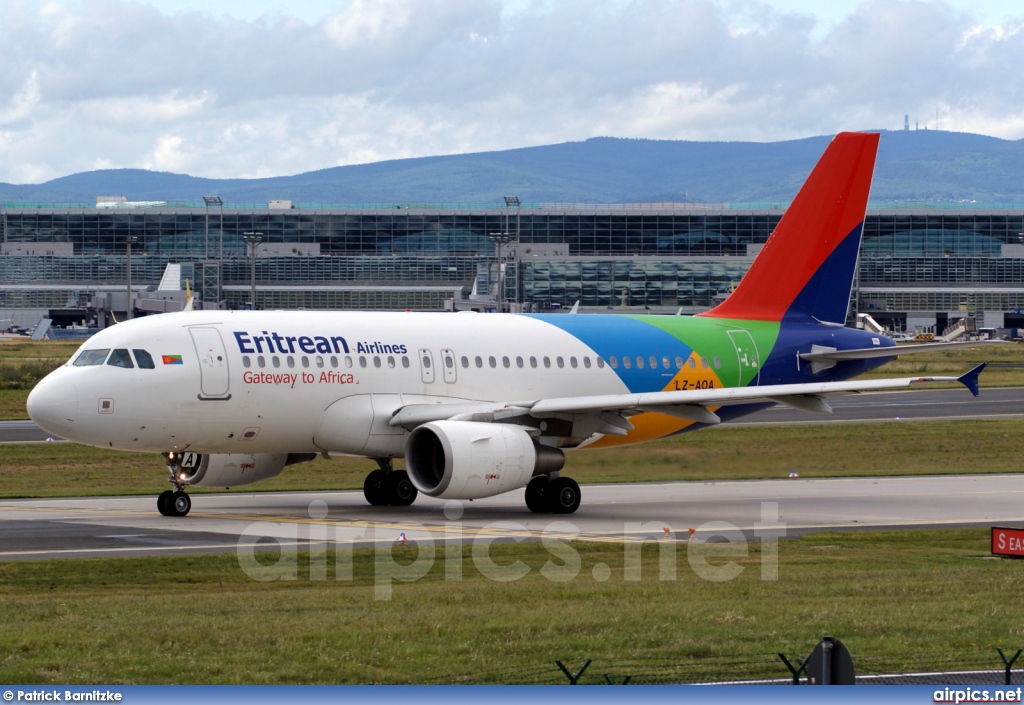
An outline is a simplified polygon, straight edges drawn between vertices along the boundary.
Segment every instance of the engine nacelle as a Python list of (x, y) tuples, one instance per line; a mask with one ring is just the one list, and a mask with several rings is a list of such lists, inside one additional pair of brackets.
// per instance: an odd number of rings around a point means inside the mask
[(474, 499), (497, 495), (525, 486), (537, 471), (559, 470), (565, 458), (558, 449), (535, 446), (531, 437), (521, 426), (448, 420), (427, 423), (416, 428), (409, 437), (405, 457), (407, 471), (414, 486), (425, 495), (446, 499)]
[(227, 488), (251, 484), (277, 476), (288, 465), (314, 458), (316, 454), (296, 454), (279, 453), (275, 454), (224, 454), (202, 455), (194, 468), (182, 467), (179, 475), (189, 486)]

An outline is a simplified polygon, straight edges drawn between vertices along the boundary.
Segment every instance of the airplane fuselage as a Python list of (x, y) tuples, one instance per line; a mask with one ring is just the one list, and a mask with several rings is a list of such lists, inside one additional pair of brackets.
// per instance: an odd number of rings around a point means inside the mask
[[(845, 380), (892, 358), (845, 362), (817, 375), (797, 357), (815, 345), (841, 349), (894, 345), (886, 337), (834, 326), (673, 316), (303, 312), (240, 312), (218, 311), (160, 315), (123, 323), (91, 337), (73, 359), (41, 383), (37, 399), (45, 396), (52, 409), (41, 412), (52, 430), (80, 443), (126, 450), (162, 452), (188, 450), (205, 453), (332, 452), (382, 457), (402, 455), (405, 431), (387, 424), (396, 409), (411, 404), (518, 400)], [(646, 413), (632, 418), (634, 428), (622, 437), (593, 434), (563, 445), (612, 445), (641, 442), (695, 428), (702, 424), (662, 414)], [(721, 412), (724, 421), (764, 407), (750, 404), (729, 407)], [(107, 351), (101, 364), (82, 364), (83, 351)]]

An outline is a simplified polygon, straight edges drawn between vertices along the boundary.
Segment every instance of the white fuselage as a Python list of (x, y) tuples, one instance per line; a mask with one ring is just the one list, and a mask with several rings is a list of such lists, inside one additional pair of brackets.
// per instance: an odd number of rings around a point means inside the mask
[[(217, 311), (159, 315), (119, 324), (92, 337), (81, 350), (132, 350), (133, 367), (75, 365), (75, 357), (40, 383), (28, 400), (31, 415), (44, 429), (81, 443), (118, 449), (159, 452), (193, 450), (204, 453), (339, 452), (366, 455), (400, 455), (404, 431), (386, 425), (395, 409), (409, 403), (516, 400), (627, 392), (626, 386), (595, 352), (574, 336), (530, 317), (429, 313), (250, 312)], [(140, 367), (135, 350), (145, 351), (155, 361), (152, 368)], [(367, 436), (380, 435), (375, 446)]]

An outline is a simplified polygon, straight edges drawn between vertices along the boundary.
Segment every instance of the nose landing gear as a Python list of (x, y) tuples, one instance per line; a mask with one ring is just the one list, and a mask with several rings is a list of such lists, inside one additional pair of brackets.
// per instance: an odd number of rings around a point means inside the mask
[(174, 489), (165, 491), (157, 497), (157, 508), (162, 516), (183, 517), (189, 513), (192, 504), (191, 499), (185, 491), (188, 479), (201, 460), (201, 456), (195, 453), (168, 453), (167, 458), (167, 468), (170, 475), (168, 481), (173, 484)]
[(176, 489), (175, 491), (167, 490), (158, 496), (157, 503), (158, 509), (163, 516), (170, 516), (183, 517), (188, 514), (191, 508), (191, 500), (188, 494), (181, 490)]

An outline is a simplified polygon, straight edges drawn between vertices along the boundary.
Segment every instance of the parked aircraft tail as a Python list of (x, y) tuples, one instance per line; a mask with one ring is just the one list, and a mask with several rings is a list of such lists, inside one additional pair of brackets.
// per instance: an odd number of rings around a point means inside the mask
[(878, 133), (840, 133), (833, 139), (738, 286), (723, 303), (701, 316), (772, 321), (811, 319), (841, 325), (845, 323), (862, 234), (865, 214), (879, 138)]

